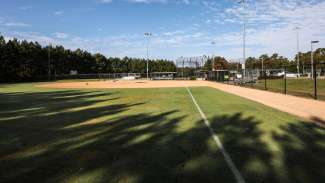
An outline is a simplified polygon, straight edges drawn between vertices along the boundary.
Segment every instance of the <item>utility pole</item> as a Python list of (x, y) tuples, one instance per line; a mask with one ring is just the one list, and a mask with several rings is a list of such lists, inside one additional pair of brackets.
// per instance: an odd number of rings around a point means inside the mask
[(313, 44), (316, 44), (320, 42), (318, 41), (311, 41), (311, 74), (312, 78), (316, 77), (314, 75), (314, 69), (317, 69), (315, 68), (314, 67), (314, 57), (313, 48)]
[[(214, 71), (214, 59), (215, 57), (213, 53), (212, 58), (212, 64), (211, 62), (212, 66), (212, 71)], [(214, 45), (217, 43), (214, 41), (212, 41), (211, 44)]]
[(215, 59), (215, 55), (213, 53), (212, 58), (212, 63), (211, 61), (212, 67), (212, 71), (215, 71), (214, 64)]
[(147, 74), (147, 79), (149, 79), (149, 40), (152, 35), (152, 33), (148, 32), (144, 33), (144, 34), (147, 39), (147, 63), (146, 67), (148, 68), (146, 68)]
[(297, 67), (298, 77), (300, 77), (300, 53), (299, 38), (299, 33), (300, 27), (295, 27), (294, 30), (296, 30), (297, 36)]
[(244, 63), (243, 68), (244, 73), (243, 75), (245, 79), (246, 73), (246, 64), (245, 66), (246, 58), (246, 18), (245, 14), (246, 6), (246, 0), (241, 0), (238, 2), (242, 5), (243, 11), (243, 63), (244, 61), (243, 65)]
[(102, 54), (103, 54), (102, 51), (103, 42), (102, 33), (103, 29), (101, 28), (96, 29), (98, 30), (99, 38), (99, 47), (97, 47), (98, 49), (97, 48), (97, 53)]
[(51, 77), (51, 46), (52, 48), (51, 42), (48, 47), (48, 78), (50, 81)]
[(262, 58), (261, 62), (262, 60), (262, 73), (264, 73), (264, 58)]

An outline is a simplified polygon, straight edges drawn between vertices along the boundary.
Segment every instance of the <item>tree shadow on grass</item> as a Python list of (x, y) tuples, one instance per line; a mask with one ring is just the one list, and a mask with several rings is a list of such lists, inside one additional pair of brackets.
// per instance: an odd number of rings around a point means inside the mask
[(307, 183), (324, 182), (325, 178), (324, 174), (325, 170), (325, 147), (324, 142), (325, 132), (324, 128), (318, 126), (310, 123), (301, 121), (292, 123), (281, 128), (281, 134), (274, 132), (270, 134), (270, 140), (274, 141), (273, 145), (276, 144), (278, 149), (276, 150), (270, 148), (270, 144), (262, 140), (265, 132), (262, 132), (259, 127), (262, 122), (257, 120), (252, 117), (244, 118), (240, 112), (234, 115), (225, 115), (212, 118), (212, 126), (215, 131), (220, 137), (223, 144), (246, 181), (247, 182), (270, 182), (275, 183), (279, 182), (293, 183), (302, 182)]
[[(106, 102), (118, 99), (110, 97), (112, 93), (93, 92), (63, 91), (61, 92), (55, 92), (29, 93), (1, 94), (0, 99), (8, 99), (1, 102), (7, 108), (1, 109), (0, 128), (0, 139), (1, 144), (5, 144), (14, 143), (8, 147), (10, 148), (3, 148), (0, 152), (0, 156), (16, 149), (26, 148), (42, 143), (44, 144), (52, 140), (61, 138), (62, 133), (66, 132), (59, 130), (70, 125), (74, 125), (103, 116), (116, 114), (127, 110), (133, 106), (140, 105), (142, 103), (126, 104), (113, 104), (96, 107), (96, 104), (102, 102)], [(101, 99), (96, 99), (96, 97), (104, 97)]]
[[(67, 91), (69, 92), (51, 92), (27, 94), (23, 93), (10, 94), (11, 99), (7, 100), (9, 107), (1, 111), (0, 130), (0, 182), (126, 182), (213, 182), (218, 179), (228, 182), (235, 181), (221, 155), (216, 149), (209, 146), (208, 142), (211, 138), (202, 121), (193, 122), (186, 119), (187, 115), (176, 110), (168, 110), (153, 114), (147, 113), (122, 113), (128, 110), (140, 107), (144, 103), (133, 103), (125, 104), (115, 101), (102, 106), (94, 105), (103, 101), (116, 100), (112, 93), (80, 92)], [(20, 104), (21, 99), (34, 101), (35, 105)], [(3, 118), (10, 114), (20, 114), (19, 118)], [(192, 122), (192, 128), (180, 130), (182, 126)], [(64, 101), (56, 101), (57, 98), (64, 98)], [(68, 110), (74, 108), (81, 108), (81, 110)], [(1, 98), (9, 97), (2, 93)], [(53, 101), (49, 105), (48, 101)], [(15, 109), (20, 112), (15, 113)]]
[[(197, 182), (235, 182), (235, 178), (214, 143), (208, 130), (204, 125), (203, 121), (192, 121), (191, 114), (187, 114), (182, 111), (165, 109), (157, 113), (124, 113), (133, 108), (142, 107), (143, 103), (120, 103), (114, 93), (68, 91), (70, 92), (55, 92), (27, 94), (14, 94), (9, 108), (2, 110), (1, 117), (7, 113), (14, 114), (15, 108), (21, 112), (21, 118), (0, 120), (0, 182), (151, 182), (182, 182), (186, 183)], [(281, 154), (279, 159), (278, 153), (270, 150), (267, 143), (262, 140), (263, 133), (258, 126), (263, 122), (258, 121), (252, 117), (246, 119), (240, 113), (231, 115), (215, 116), (211, 121), (213, 127), (241, 173), (247, 182), (320, 182), (325, 179), (322, 174), (324, 165), (324, 148), (319, 140), (324, 139), (324, 130), (313, 125), (302, 122), (296, 122), (282, 128), (283, 134), (274, 133), (270, 137), (278, 144)], [(33, 96), (38, 107), (33, 111), (34, 106), (20, 105), (19, 100), (32, 100)], [(105, 101), (109, 101), (104, 105), (95, 105)], [(57, 98), (66, 100), (56, 102)], [(74, 108), (80, 108), (80, 110), (68, 110)], [(53, 101), (49, 105), (45, 101)], [(278, 167), (277, 161), (281, 161)], [(303, 157), (301, 161), (296, 160)]]
[(279, 143), (281, 147), (284, 152), (283, 159), (285, 167), (287, 171), (287, 176), (290, 177), (290, 182), (295, 183), (304, 183), (308, 182), (315, 183), (323, 183), (325, 180), (325, 131), (323, 127), (319, 126), (309, 123), (300, 122), (281, 127), (284, 132), (285, 133), (281, 134), (273, 133), (273, 138)]
[(212, 119), (212, 127), (218, 135), (219, 135), (224, 146), (230, 155), (233, 161), (243, 176), (246, 182), (276, 182), (275, 177), (270, 164), (272, 155), (267, 149), (265, 144), (260, 140), (262, 133), (257, 126), (261, 123), (252, 117), (247, 118), (243, 118), (242, 113), (237, 113), (233, 115), (229, 115), (217, 116)]
[[(31, 111), (36, 108), (38, 113), (57, 110), (59, 109), (63, 110), (67, 108), (71, 108), (79, 106), (86, 106), (100, 102), (98, 99), (94, 100), (86, 100), (98, 97), (105, 97), (107, 99), (101, 101), (117, 99), (118, 98), (107, 98), (107, 97), (111, 95), (117, 94), (117, 92), (103, 92), (99, 91), (95, 92), (71, 90), (65, 91), (48, 92), (30, 93), (19, 92), (5, 93), (0, 93), (0, 103), (2, 107), (0, 111), (1, 116), (6, 115), (4, 114), (15, 115), (24, 112), (25, 115), (28, 115), (27, 111)], [(39, 109), (45, 109), (42, 111)]]

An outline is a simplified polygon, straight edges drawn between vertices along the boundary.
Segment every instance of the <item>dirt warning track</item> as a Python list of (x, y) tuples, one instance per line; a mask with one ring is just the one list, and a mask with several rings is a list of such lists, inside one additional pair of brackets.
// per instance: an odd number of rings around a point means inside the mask
[(321, 101), (288, 95), (266, 91), (235, 86), (217, 83), (209, 83), (209, 86), (217, 89), (249, 99), (263, 104), (270, 107), (292, 114), (303, 118), (309, 120), (313, 121), (325, 127), (325, 102)]
[(97, 89), (130, 88), (157, 88), (180, 87), (200, 87), (204, 86), (211, 87), (216, 89), (243, 97), (263, 104), (282, 111), (325, 125), (325, 102), (309, 99), (265, 91), (218, 83), (207, 81), (174, 81), (176, 80), (168, 81), (155, 81), (141, 80), (129, 81), (119, 80), (113, 81), (84, 82), (56, 83), (52, 83), (37, 85), (38, 87), (53, 88), (78, 89)]

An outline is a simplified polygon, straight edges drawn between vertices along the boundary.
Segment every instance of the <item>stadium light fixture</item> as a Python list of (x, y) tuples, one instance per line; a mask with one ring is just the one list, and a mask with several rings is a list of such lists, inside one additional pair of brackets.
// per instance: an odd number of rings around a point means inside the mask
[(314, 68), (315, 70), (314, 65), (314, 56), (313, 49), (313, 45), (319, 43), (319, 41), (311, 41), (311, 70), (312, 68), (311, 73), (312, 78), (316, 77), (314, 75)]
[(152, 33), (148, 32), (144, 33), (144, 34), (147, 39), (147, 65), (146, 63), (147, 67), (146, 65), (147, 69), (146, 67), (147, 73), (147, 79), (149, 79), (149, 40), (152, 35)]

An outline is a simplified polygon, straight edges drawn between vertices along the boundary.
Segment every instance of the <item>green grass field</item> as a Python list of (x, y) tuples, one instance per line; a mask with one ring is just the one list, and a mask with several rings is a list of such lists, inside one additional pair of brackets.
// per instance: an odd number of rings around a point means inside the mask
[[(309, 98), (313, 98), (314, 96), (314, 81), (310, 79), (287, 79), (287, 93), (293, 95), (305, 97)], [(284, 91), (284, 84), (285, 84), (283, 79), (275, 79), (271, 80), (267, 80), (267, 89), (270, 91), (278, 92), (283, 93)], [(325, 100), (325, 79), (318, 79), (317, 82), (318, 98), (321, 100)], [(263, 80), (259, 80), (259, 81), (255, 86), (256, 88), (263, 89), (265, 88), (265, 81)]]
[[(161, 89), (125, 89), (103, 90), (72, 90), (35, 88), (32, 84), (17, 84), (15, 85), (0, 85), (0, 182), (110, 182), (151, 183), (160, 182), (164, 183), (181, 182), (187, 183), (196, 182), (237, 182), (203, 122), (185, 88)], [(325, 181), (325, 129), (290, 115), (251, 101), (207, 87), (190, 88), (194, 96), (211, 123), (214, 130), (217, 134), (247, 183), (253, 182), (320, 183)]]

